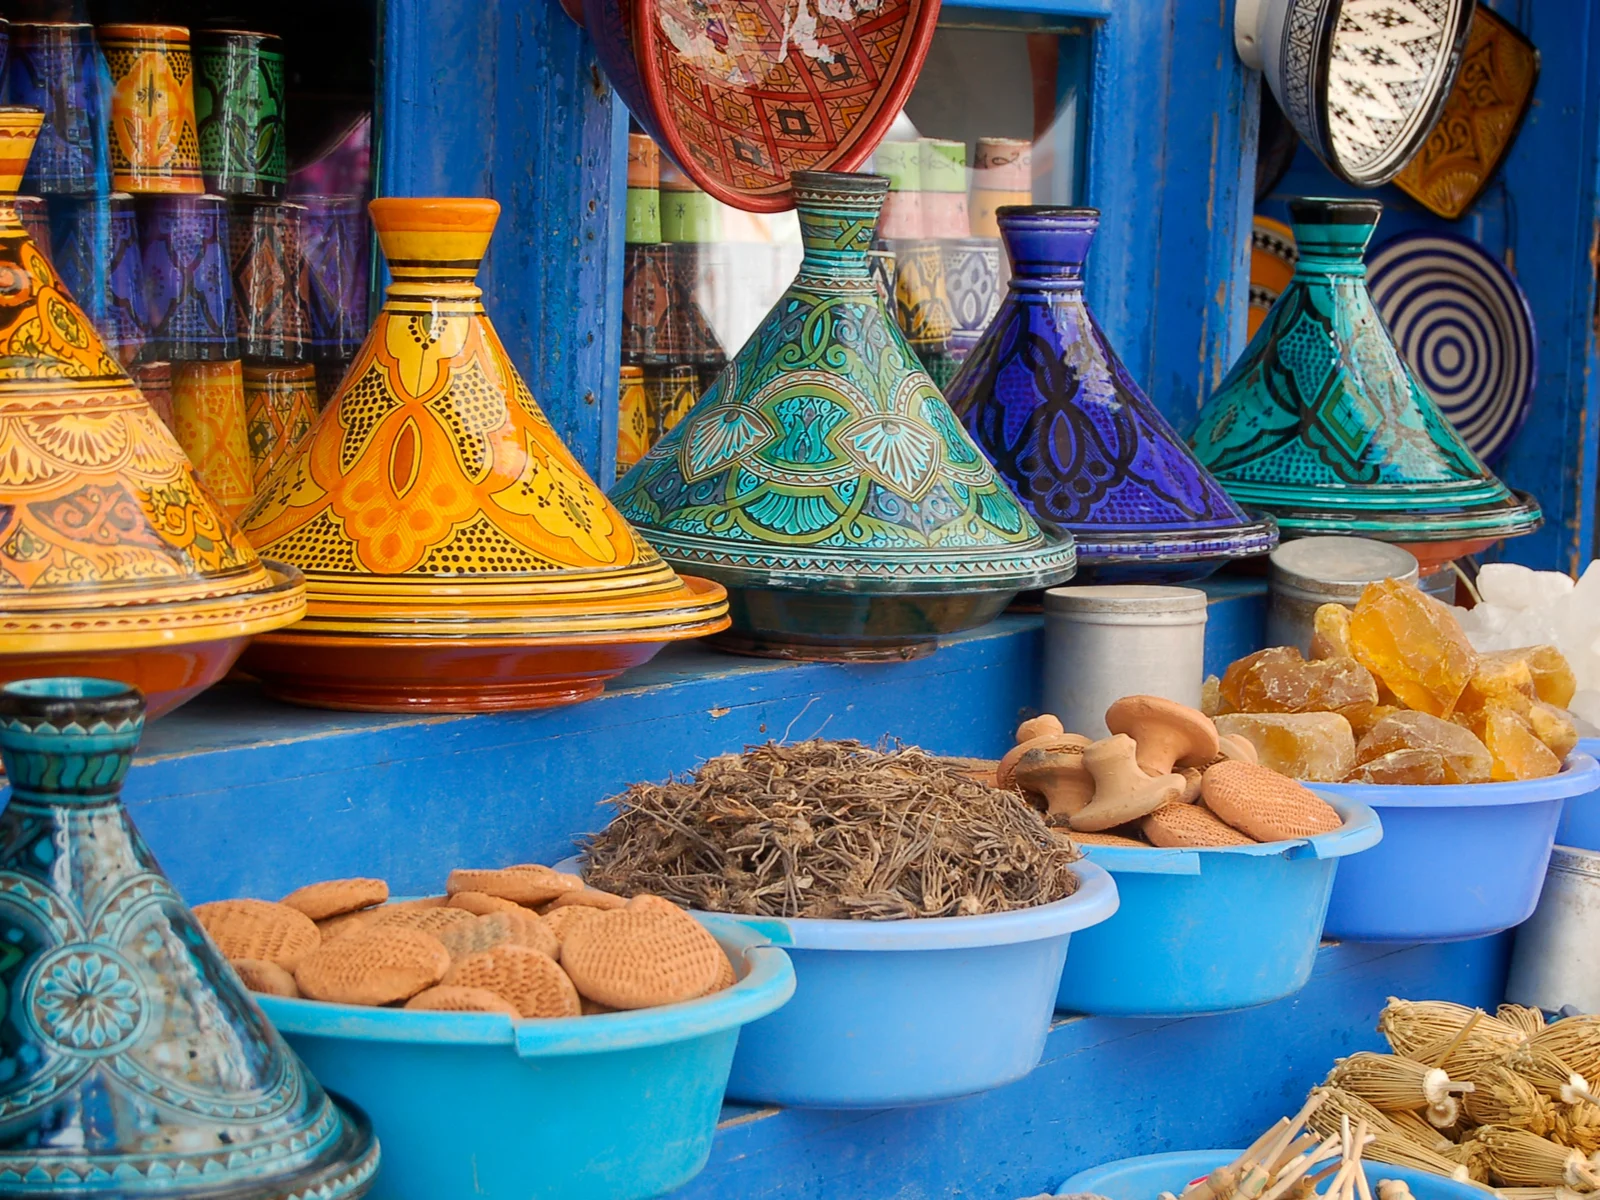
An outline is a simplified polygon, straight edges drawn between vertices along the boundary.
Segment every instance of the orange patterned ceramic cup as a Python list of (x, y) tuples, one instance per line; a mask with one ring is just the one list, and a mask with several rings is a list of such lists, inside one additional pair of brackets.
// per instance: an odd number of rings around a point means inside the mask
[(99, 26), (98, 35), (112, 79), (110, 156), (115, 189), (135, 194), (203, 193), (204, 185), (196, 126), (193, 71), (188, 29), (179, 26), (116, 24)]
[(241, 512), (253, 498), (252, 468), (245, 412), (243, 365), (237, 360), (174, 364), (172, 403), (176, 437), (193, 464), (200, 479), (220, 505), (232, 516)]
[(316, 370), (312, 363), (272, 366), (245, 366), (243, 377), (245, 419), (254, 490), (259, 491), (282, 459), (300, 442), (316, 419), (318, 408)]

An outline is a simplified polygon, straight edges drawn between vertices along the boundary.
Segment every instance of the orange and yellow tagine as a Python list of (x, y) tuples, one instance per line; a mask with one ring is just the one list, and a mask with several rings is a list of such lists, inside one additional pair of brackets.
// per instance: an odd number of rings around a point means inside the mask
[(102, 342), (22, 227), (13, 201), (43, 118), (36, 109), (0, 108), (0, 682), (49, 675), (100, 675), (144, 689), (152, 717), (171, 710), (225, 674), (253, 634), (287, 625), (301, 616), (306, 605), (298, 571), (261, 560), (199, 481), (180, 447)]
[(317, 706), (383, 711), (483, 711), (564, 704), (598, 694), (605, 679), (647, 660), (669, 641), (715, 633), (728, 626), (725, 590), (715, 583), (676, 575), (630, 527), (564, 446), (513, 367), (484, 312), (475, 278), (500, 209), (489, 199), (377, 199), (369, 206), (393, 278), (383, 309), (335, 396), (309, 435), (268, 479), (242, 522), (261, 551), (299, 566), (307, 578), (308, 616), (294, 628), (257, 641), (244, 664), (281, 698)]

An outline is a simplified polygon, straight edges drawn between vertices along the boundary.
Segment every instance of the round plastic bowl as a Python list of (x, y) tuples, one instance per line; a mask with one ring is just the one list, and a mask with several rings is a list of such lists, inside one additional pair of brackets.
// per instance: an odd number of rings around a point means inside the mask
[(1106, 920), (1117, 908), (1117, 888), (1106, 871), (1087, 860), (1076, 865), (1082, 884), (1073, 897), (1031, 909), (984, 916), (889, 921), (743, 918), (746, 924), (790, 952), (798, 981), (792, 1003), (746, 1028), (740, 1040), (728, 1089), (730, 1099), (805, 1107), (848, 1108), (916, 1105), (988, 1090), (1029, 1074), (1042, 1055), (1071, 934)]
[[(1569, 796), (1565, 801), (1556, 835), (1557, 844), (1593, 851), (1600, 851), (1600, 780), (1596, 780), (1595, 790)], [(1577, 749), (1579, 753), (1600, 759), (1600, 738), (1580, 739)]]
[[(1242, 1150), (1201, 1150), (1159, 1154), (1119, 1160), (1078, 1173), (1062, 1184), (1057, 1195), (1096, 1194), (1111, 1200), (1155, 1200), (1165, 1190), (1180, 1195), (1188, 1183), (1238, 1158)], [(1420, 1171), (1369, 1161), (1364, 1165), (1374, 1193), (1382, 1179), (1397, 1179), (1406, 1183), (1416, 1200), (1484, 1200), (1491, 1194), (1488, 1189)]]
[(701, 918), (741, 970), (736, 986), (705, 999), (647, 1010), (576, 1018), (516, 1021), (501, 1015), (445, 1014), (355, 1007), (258, 996), (261, 1007), (324, 1086), (356, 1100), (369, 1114), (382, 1146), (382, 1162), (373, 1195), (380, 1200), (620, 1200), (658, 1196), (694, 1177), (707, 1160), (740, 1027), (781, 1007), (794, 991), (795, 975), (786, 955), (732, 919)]
[(1428, 786), (1318, 784), (1318, 790), (1327, 796), (1363, 802), (1378, 810), (1385, 833), (1381, 846), (1345, 864), (1336, 878), (1325, 927), (1326, 936), (1351, 941), (1392, 942), (1443, 942), (1488, 936), (1526, 921), (1537, 905), (1564, 800), (1600, 788), (1600, 766), (1588, 754), (1574, 753), (1559, 774), (1535, 780), (1485, 784)]
[(1310, 977), (1340, 858), (1375, 846), (1384, 835), (1378, 816), (1366, 804), (1339, 800), (1335, 805), (1345, 819), (1341, 829), (1312, 838), (1243, 847), (1174, 849), (1085, 846), (1091, 860), (1112, 873), (1121, 902), (1116, 916), (1076, 937), (1056, 1001), (1059, 1008), (1088, 1014), (1145, 1017), (1224, 1012), (1275, 1001), (1299, 991)]

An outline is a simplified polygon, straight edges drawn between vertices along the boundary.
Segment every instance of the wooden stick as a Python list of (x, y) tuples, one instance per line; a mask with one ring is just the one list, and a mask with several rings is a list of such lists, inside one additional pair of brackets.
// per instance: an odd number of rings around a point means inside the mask
[(1358, 1125), (1355, 1134), (1354, 1159), (1354, 1174), (1356, 1186), (1362, 1200), (1374, 1200), (1361, 1161), (1361, 1154), (1368, 1137), (1367, 1121), (1363, 1119)]
[(1480, 1008), (1475, 1010), (1471, 1017), (1444, 1050), (1433, 1063), (1434, 1066), (1443, 1069), (1445, 1063), (1451, 1055), (1455, 1053), (1466, 1040), (1480, 1020), (1486, 1016), (1485, 1012)]

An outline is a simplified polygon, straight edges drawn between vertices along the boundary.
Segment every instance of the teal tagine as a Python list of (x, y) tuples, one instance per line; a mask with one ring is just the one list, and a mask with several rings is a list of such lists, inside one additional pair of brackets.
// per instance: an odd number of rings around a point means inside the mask
[(272, 1028), (165, 877), (121, 805), (121, 785), (142, 730), (145, 704), (138, 690), (100, 679), (56, 678), (21, 681), (0, 688), (0, 753), (12, 790), (0, 820), (0, 982), (6, 1001), (0, 1020), (0, 1197), (155, 1197), (206, 1200), (353, 1200), (370, 1190), (379, 1150), (364, 1115), (332, 1101)]
[(797, 278), (695, 408), (616, 485), (611, 496), (630, 523), (675, 567), (722, 582), (729, 590), (733, 629), (711, 640), (724, 649), (763, 656), (856, 661), (899, 660), (931, 652), (940, 636), (986, 623), (1019, 592), (1064, 582), (1076, 568), (1072, 539), (1044, 534), (965, 432), (884, 306), (869, 267), (869, 251), (889, 180), (875, 175), (796, 172), (792, 179), (805, 253)]
[(1512, 492), (1479, 461), (1399, 357), (1367, 290), (1363, 255), (1383, 208), (1373, 200), (1307, 199), (1290, 202), (1299, 259), (1296, 271), (1244, 352), (1200, 414), (1192, 444), (1200, 460), (1240, 504), (1273, 512), (1285, 537), (1343, 532), (1404, 544), (1416, 554), (1425, 574), (1444, 562), (1538, 527), (1542, 516), (1535, 500)]

